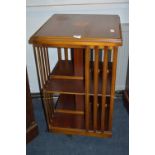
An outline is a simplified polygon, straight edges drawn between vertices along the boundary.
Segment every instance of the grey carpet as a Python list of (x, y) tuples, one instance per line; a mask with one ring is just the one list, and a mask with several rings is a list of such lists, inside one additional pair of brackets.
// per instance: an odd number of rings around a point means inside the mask
[(28, 144), (27, 145), (26, 149), (27, 153), (27, 155), (128, 155), (129, 153), (129, 119), (128, 114), (125, 109), (123, 105), (123, 101), (121, 97), (115, 100), (114, 112), (113, 129), (113, 134), (112, 138), (104, 138), (106, 139), (100, 138), (91, 137), (79, 136), (69, 136), (61, 134), (48, 133), (47, 131), (46, 124), (42, 108), (42, 104), (40, 99), (39, 98), (37, 99), (33, 99), (33, 104), (35, 113), (35, 117), (39, 127), (39, 135), (32, 141)]

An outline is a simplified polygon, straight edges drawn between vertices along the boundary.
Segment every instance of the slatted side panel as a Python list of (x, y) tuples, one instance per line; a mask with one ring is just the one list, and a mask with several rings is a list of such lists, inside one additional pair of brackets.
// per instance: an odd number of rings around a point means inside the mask
[(87, 46), (85, 53), (85, 127), (87, 131), (89, 130), (90, 118), (90, 100), (89, 96), (90, 86), (90, 50)]
[(40, 90), (42, 90), (45, 84), (48, 79), (50, 73), (49, 58), (48, 53), (48, 49), (46, 47), (38, 46), (33, 46), (35, 59), (37, 70), (39, 81), (40, 86)]

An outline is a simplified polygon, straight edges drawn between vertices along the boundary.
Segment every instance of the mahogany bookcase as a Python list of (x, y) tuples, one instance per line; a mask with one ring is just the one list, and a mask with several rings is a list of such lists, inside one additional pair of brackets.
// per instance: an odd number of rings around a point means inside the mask
[[(30, 38), (29, 43), (33, 44), (34, 53), (40, 87), (40, 90), (42, 94), (48, 129), (51, 132), (91, 136), (102, 137), (112, 137), (112, 120), (114, 105), (116, 71), (118, 47), (122, 45), (122, 38), (120, 20), (119, 16), (115, 15), (96, 15), (62, 14), (55, 14)], [(52, 62), (49, 58), (49, 52), (55, 52), (53, 51), (49, 51), (50, 48), (57, 48), (57, 56), (58, 60), (52, 71), (50, 66)], [(55, 102), (52, 96), (56, 94), (58, 98)], [(64, 53), (64, 59), (62, 56)]]

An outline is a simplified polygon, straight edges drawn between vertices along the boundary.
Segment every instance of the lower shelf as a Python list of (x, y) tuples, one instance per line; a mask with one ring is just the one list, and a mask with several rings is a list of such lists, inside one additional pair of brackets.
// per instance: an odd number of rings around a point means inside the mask
[[(57, 93), (70, 94), (85, 95), (85, 81), (84, 77), (76, 76), (74, 74), (74, 69), (72, 61), (68, 61), (62, 60), (60, 62), (59, 60), (51, 73), (49, 78), (44, 86), (44, 90), (48, 91), (46, 92), (49, 93)], [(111, 72), (112, 64), (110, 61), (108, 64), (107, 76), (106, 93), (108, 97), (110, 95), (112, 71)], [(103, 64), (101, 61), (99, 64), (98, 83), (98, 96), (101, 96), (102, 94), (102, 85), (104, 82), (102, 76), (102, 70)], [(94, 69), (93, 71), (94, 66), (94, 62), (90, 62), (90, 95), (94, 95)]]
[[(45, 86), (44, 89), (48, 93), (57, 93), (70, 94), (85, 95), (85, 84), (84, 80), (76, 80), (60, 79), (52, 79), (51, 81), (51, 79), (47, 81)], [(111, 81), (111, 75), (108, 75), (107, 83), (107, 87), (106, 94), (108, 96), (110, 95)], [(102, 95), (102, 83), (103, 81), (101, 76), (99, 76), (98, 94), (98, 96), (100, 96)], [(90, 82), (90, 95), (94, 95), (94, 81), (91, 77)]]
[[(85, 118), (84, 111), (80, 111), (76, 109), (76, 104), (78, 104), (79, 103), (75, 103), (75, 96), (77, 95), (67, 95), (61, 94), (59, 97), (58, 101), (57, 101), (54, 114), (52, 118), (51, 125), (52, 129), (72, 129), (81, 130), (85, 130)], [(94, 96), (90, 97), (90, 121), (89, 119), (90, 124), (89, 127), (89, 131), (94, 132), (93, 127), (93, 97)], [(99, 97), (98, 113), (97, 122), (97, 132), (100, 132), (101, 126), (101, 97)], [(105, 114), (105, 131), (108, 131), (108, 126), (109, 102), (109, 97), (107, 97), (106, 111)], [(70, 113), (72, 112), (74, 112), (76, 113)], [(80, 113), (77, 113), (75, 112), (79, 112)]]
[[(75, 103), (75, 95), (69, 95), (61, 94), (58, 99), (55, 105), (56, 105), (55, 108), (54, 112), (59, 113), (73, 114), (78, 115), (84, 115), (84, 105), (82, 103), (78, 103), (78, 107)], [(81, 96), (80, 97), (81, 99)]]

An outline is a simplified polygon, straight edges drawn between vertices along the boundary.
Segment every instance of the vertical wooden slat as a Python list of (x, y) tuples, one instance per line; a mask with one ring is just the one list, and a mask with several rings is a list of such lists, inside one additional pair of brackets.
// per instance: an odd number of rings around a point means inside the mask
[(37, 50), (39, 63), (40, 72), (42, 81), (42, 87), (43, 89), (44, 81), (43, 70), (42, 66), (41, 57), (40, 47), (37, 46)]
[(46, 50), (44, 46), (43, 48), (44, 58), (45, 62), (46, 74), (46, 80), (48, 80), (49, 71), (48, 70), (48, 60)]
[(39, 47), (40, 53), (40, 58), (42, 70), (43, 79), (43, 83), (44, 85), (46, 81), (45, 72), (44, 64), (43, 55), (42, 47)]
[(39, 58), (39, 54), (37, 48), (38, 47), (33, 46), (34, 56), (37, 69), (37, 71), (39, 82), (40, 91), (41, 91), (43, 87), (43, 83), (42, 79), (41, 70)]
[(94, 110), (93, 117), (93, 123), (94, 129), (96, 132), (97, 128), (97, 111), (98, 97), (98, 73), (99, 59), (99, 51), (98, 47), (95, 47), (95, 52), (94, 67), (94, 97), (93, 112)]
[(46, 53), (45, 51), (46, 55), (47, 62), (47, 66), (48, 70), (47, 68), (48, 73), (48, 77), (50, 73), (50, 64), (49, 59), (48, 48), (46, 46), (45, 49)]
[(65, 60), (68, 60), (68, 48), (64, 48)]
[(101, 114), (101, 131), (104, 131), (105, 127), (104, 124), (105, 126), (105, 111), (106, 97), (106, 92), (107, 80), (107, 76), (108, 62), (108, 47), (104, 47), (104, 56), (103, 67), (102, 71), (103, 69), (102, 74), (102, 99)]
[(89, 126), (90, 112), (90, 108), (89, 97), (90, 83), (90, 79), (89, 75), (90, 75), (89, 71), (90, 63), (90, 51), (88, 47), (87, 46), (85, 53), (85, 126), (87, 131), (89, 130)]
[(112, 70), (112, 78), (111, 85), (110, 100), (110, 105), (109, 120), (109, 129), (111, 132), (112, 128), (112, 117), (113, 113), (114, 103), (115, 89), (116, 74), (117, 61), (118, 49), (118, 47), (114, 47), (113, 50), (113, 55)]
[(45, 47), (41, 47), (42, 51), (43, 63), (45, 76), (45, 81), (47, 81), (48, 77), (47, 69), (46, 64), (46, 60), (44, 48)]
[(61, 48), (57, 48), (58, 60), (58, 61), (62, 60)]

